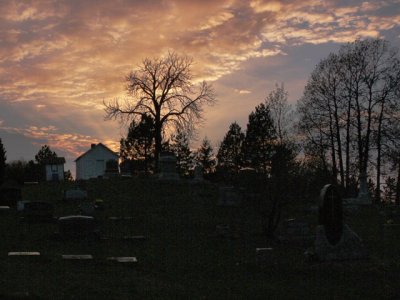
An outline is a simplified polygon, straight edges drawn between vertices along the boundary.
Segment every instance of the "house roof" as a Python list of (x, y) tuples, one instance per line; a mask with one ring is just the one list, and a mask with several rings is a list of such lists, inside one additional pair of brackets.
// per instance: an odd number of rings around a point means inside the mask
[(56, 165), (65, 164), (66, 161), (64, 157), (52, 157), (54, 158), (49, 158), (44, 160), (43, 163), (46, 165)]
[(81, 155), (77, 158), (76, 157), (75, 162), (77, 161), (88, 154), (88, 153), (92, 152), (95, 148), (100, 147), (101, 147), (108, 151), (114, 155), (115, 155), (117, 159), (118, 158), (118, 154), (110, 149), (108, 147), (101, 143), (96, 144), (98, 145), (93, 146), (87, 151)]

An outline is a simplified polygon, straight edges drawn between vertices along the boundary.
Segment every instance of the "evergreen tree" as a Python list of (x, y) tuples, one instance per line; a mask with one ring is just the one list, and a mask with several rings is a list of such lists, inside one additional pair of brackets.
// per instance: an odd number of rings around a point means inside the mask
[(56, 158), (58, 157), (56, 153), (52, 151), (48, 145), (44, 145), (35, 156), (35, 160), (39, 165), (43, 165), (46, 161), (47, 160), (52, 158)]
[[(45, 163), (50, 159), (58, 157), (56, 153), (50, 149), (49, 145), (44, 145), (38, 152), (35, 156), (35, 160), (39, 166), (39, 172), (38, 180), (40, 181), (44, 181), (46, 177)], [(32, 167), (31, 165), (30, 168)]]
[(0, 185), (4, 180), (5, 176), (6, 164), (6, 151), (2, 142), (2, 140), (0, 137)]
[(229, 129), (224, 138), (221, 144), (217, 154), (218, 166), (229, 170), (237, 172), (242, 164), (242, 146), (245, 136), (240, 126), (235, 122), (230, 125)]
[(197, 151), (196, 160), (203, 168), (203, 170), (204, 174), (208, 174), (213, 172), (215, 168), (216, 162), (213, 151), (213, 149), (209, 140), (205, 137), (202, 142), (201, 146), (200, 147)]
[(127, 136), (125, 139), (121, 139), (120, 144), (120, 155), (123, 161), (128, 160), (132, 162), (134, 161), (138, 162), (139, 161), (143, 162), (143, 167), (146, 173), (151, 169), (150, 162), (154, 159), (154, 155), (153, 157), (155, 143), (154, 142), (154, 122), (153, 118), (149, 115), (143, 114), (139, 123), (132, 121), (129, 127)]
[(180, 130), (178, 130), (176, 135), (172, 135), (170, 147), (175, 154), (177, 158), (177, 169), (180, 176), (188, 176), (190, 171), (193, 167), (193, 161), (194, 159), (191, 151), (189, 145), (189, 139), (188, 134)]
[(74, 181), (73, 180), (72, 174), (70, 170), (68, 170), (64, 172), (64, 180), (70, 182)]
[(274, 153), (274, 145), (277, 139), (274, 125), (269, 106), (261, 102), (249, 116), (249, 120), (247, 125), (246, 136), (243, 145), (243, 157), (245, 165), (253, 168), (265, 174), (270, 172), (271, 160)]

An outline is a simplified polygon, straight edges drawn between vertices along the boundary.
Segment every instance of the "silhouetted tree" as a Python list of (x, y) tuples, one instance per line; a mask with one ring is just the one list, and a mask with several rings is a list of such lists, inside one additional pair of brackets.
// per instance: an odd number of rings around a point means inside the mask
[(144, 114), (150, 114), (154, 120), (155, 144), (154, 154), (156, 163), (156, 170), (158, 167), (158, 157), (162, 149), (163, 135), (167, 128), (182, 128), (185, 130), (193, 130), (195, 125), (202, 117), (202, 108), (204, 104), (211, 104), (215, 102), (215, 96), (213, 88), (205, 82), (201, 82), (197, 90), (192, 82), (192, 76), (191, 71), (192, 59), (186, 56), (180, 56), (170, 51), (165, 57), (152, 59), (146, 58), (136, 71), (131, 72), (126, 78), (128, 95), (131, 97), (131, 101), (122, 102), (117, 99), (104, 104), (105, 106), (106, 119), (130, 117), (137, 120)]
[(33, 182), (37, 182), (43, 179), (43, 166), (34, 162), (35, 161), (31, 160), (25, 165), (24, 180), (24, 181)]
[(245, 135), (242, 131), (241, 127), (235, 122), (229, 126), (229, 129), (220, 145), (217, 155), (218, 167), (230, 171), (238, 172), (243, 163), (242, 158), (242, 148), (245, 137)]
[(6, 164), (6, 151), (2, 142), (2, 140), (0, 137), (0, 185), (4, 180), (5, 176)]
[(297, 192), (294, 188), (297, 182), (297, 163), (295, 159), (297, 155), (295, 144), (285, 143), (278, 143), (274, 145), (274, 153), (271, 159), (271, 172), (269, 177), (266, 181), (266, 189), (263, 201), (266, 202), (257, 210), (262, 214), (264, 227), (264, 232), (267, 238), (273, 238), (280, 221), (283, 206), (287, 204), (294, 195), (297, 196)]
[(43, 164), (47, 160), (52, 158), (56, 158), (58, 157), (56, 153), (52, 151), (48, 145), (44, 145), (38, 152), (35, 156), (35, 161), (39, 164)]
[(56, 153), (50, 149), (51, 148), (47, 145), (44, 145), (38, 152), (35, 156), (35, 160), (40, 167), (40, 172), (39, 181), (41, 181), (45, 180), (46, 177), (45, 162), (53, 158), (57, 158), (58, 157)]
[(270, 171), (271, 161), (273, 155), (274, 149), (273, 147), (276, 142), (276, 132), (268, 104), (261, 103), (254, 109), (256, 110), (249, 115), (249, 120), (247, 126), (246, 134), (242, 149), (244, 162), (248, 166), (254, 168), (265, 175)]
[(151, 169), (150, 166), (154, 153), (154, 121), (152, 117), (148, 115), (143, 114), (139, 123), (137, 124), (133, 119), (129, 127), (127, 136), (125, 139), (121, 139), (120, 144), (120, 156), (124, 162), (126, 160), (133, 161), (142, 161), (144, 165), (144, 170), (146, 173)]
[(197, 151), (196, 156), (196, 162), (202, 166), (204, 174), (208, 174), (214, 172), (216, 164), (216, 160), (214, 156), (214, 152), (210, 142), (207, 137), (205, 137), (202, 142), (202, 143)]
[(64, 181), (72, 182), (74, 180), (72, 174), (70, 170), (68, 170), (64, 172)]
[(285, 90), (283, 82), (280, 86), (277, 83), (274, 90), (270, 92), (265, 101), (270, 110), (271, 116), (274, 122), (274, 126), (276, 130), (276, 135), (279, 143), (283, 143), (288, 137), (290, 127), (293, 123), (292, 109), (290, 104), (288, 102), (288, 92)]
[(177, 169), (179, 174), (184, 177), (189, 175), (189, 171), (193, 168), (194, 158), (189, 146), (189, 139), (188, 134), (178, 129), (177, 133), (171, 137), (171, 141), (170, 148), (177, 158)]
[(6, 178), (9, 179), (17, 181), (19, 184), (23, 184), (25, 180), (25, 176), (26, 166), (27, 165), (26, 161), (22, 160), (18, 160), (16, 161), (12, 161), (6, 165)]
[[(397, 102), (396, 91), (400, 83), (400, 61), (397, 49), (391, 48), (388, 42), (380, 39), (366, 39), (347, 44), (341, 47), (338, 54), (331, 54), (317, 65), (308, 82), (302, 98), (299, 102), (298, 109), (300, 116), (300, 127), (304, 136), (311, 142), (316, 144), (318, 148), (324, 149), (331, 166), (334, 183), (339, 180), (339, 184), (346, 188), (350, 185), (350, 178), (357, 175), (366, 183), (366, 175), (372, 160), (376, 167), (376, 183), (375, 200), (380, 202), (380, 190), (381, 170), (385, 124), (389, 122), (389, 115), (394, 112), (399, 113), (399, 106), (393, 105)], [(351, 165), (354, 160), (357, 164), (357, 174), (350, 173), (353, 169)]]

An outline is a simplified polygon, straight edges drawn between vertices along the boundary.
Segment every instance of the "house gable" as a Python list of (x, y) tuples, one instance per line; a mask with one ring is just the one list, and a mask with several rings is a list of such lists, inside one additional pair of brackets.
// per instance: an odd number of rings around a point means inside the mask
[(118, 155), (107, 147), (100, 143), (96, 145), (92, 144), (91, 148), (80, 156), (75, 160), (76, 166), (76, 180), (85, 179), (96, 178), (105, 175), (106, 165), (107, 161), (112, 160), (118, 160)]

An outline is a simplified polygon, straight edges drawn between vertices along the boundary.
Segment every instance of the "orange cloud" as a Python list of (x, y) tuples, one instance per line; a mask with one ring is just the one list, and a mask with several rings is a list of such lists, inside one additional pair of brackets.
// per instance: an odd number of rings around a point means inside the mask
[[(75, 155), (81, 149), (77, 140), (91, 144), (91, 139), (112, 141), (112, 130), (121, 135), (115, 124), (103, 123), (103, 100), (125, 97), (124, 76), (146, 57), (157, 57), (169, 50), (174, 50), (194, 57), (193, 73), (196, 81), (205, 79), (216, 83), (231, 74), (238, 73), (249, 60), (261, 58), (268, 60), (285, 54), (285, 48), (309, 43), (317, 45), (332, 42), (340, 43), (351, 41), (357, 37), (380, 36), (382, 30), (389, 30), (400, 24), (400, 14), (396, 14), (390, 9), (397, 1), (364, 2), (340, 5), (338, 1), (303, 0), (285, 1), (254, 0), (250, 1), (135, 1), (131, 0), (111, 1), (78, 0), (52, 1), (47, 0), (27, 1), (7, 0), (0, 3), (0, 103), (30, 103), (35, 115), (19, 106), (21, 120), (20, 133), (39, 138), (49, 138), (58, 147), (63, 147)], [(58, 126), (56, 130), (29, 129), (29, 124), (36, 124), (35, 120), (45, 119)], [(231, 87), (226, 98), (221, 97), (222, 101), (235, 101), (235, 93), (242, 98), (245, 94), (236, 93)], [(250, 85), (262, 79), (249, 77)], [(251, 89), (237, 86), (238, 91), (247, 91)], [(223, 114), (222, 109), (213, 109), (213, 113)], [(251, 110), (252, 101), (246, 109)], [(390, 15), (381, 12), (391, 11)]]

